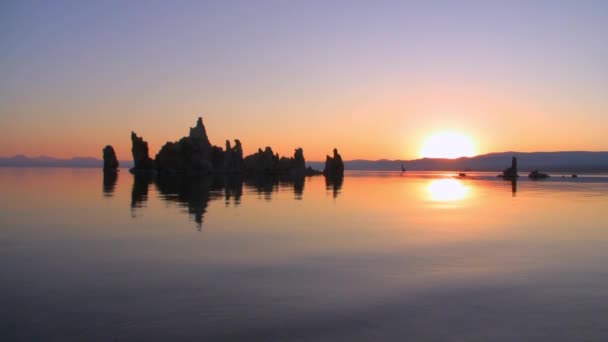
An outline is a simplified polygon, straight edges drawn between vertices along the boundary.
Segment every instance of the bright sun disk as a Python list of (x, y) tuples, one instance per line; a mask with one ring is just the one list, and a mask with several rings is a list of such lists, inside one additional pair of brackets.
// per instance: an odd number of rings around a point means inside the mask
[(475, 155), (475, 150), (471, 139), (464, 135), (454, 132), (441, 132), (433, 135), (426, 139), (420, 151), (421, 158), (449, 158), (470, 157)]

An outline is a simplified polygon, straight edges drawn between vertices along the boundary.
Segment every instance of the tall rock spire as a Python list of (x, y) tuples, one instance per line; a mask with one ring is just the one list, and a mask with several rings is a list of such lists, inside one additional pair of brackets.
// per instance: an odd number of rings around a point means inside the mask
[(198, 119), (195, 127), (190, 128), (190, 132), (189, 136), (194, 139), (200, 140), (202, 142), (202, 146), (206, 148), (211, 148), (211, 145), (207, 135), (206, 130), (204, 126), (202, 121), (202, 117), (199, 117)]

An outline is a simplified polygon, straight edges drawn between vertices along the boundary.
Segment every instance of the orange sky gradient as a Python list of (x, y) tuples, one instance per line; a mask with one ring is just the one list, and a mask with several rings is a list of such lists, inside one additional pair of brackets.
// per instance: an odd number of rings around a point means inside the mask
[(177, 141), (202, 116), (212, 143), (223, 147), (226, 139), (241, 139), (245, 155), (269, 145), (281, 155), (291, 156), (295, 148), (302, 147), (307, 161), (322, 161), (336, 146), (344, 159), (418, 159), (425, 139), (439, 131), (454, 131), (471, 138), (478, 154), (506, 151), (608, 150), (605, 132), (608, 125), (608, 73), (605, 65), (608, 58), (608, 4), (501, 4), (484, 2), (435, 6), (426, 3), (324, 4), (241, 3), (232, 7), (218, 3), (185, 3), (179, 6), (162, 3), (78, 3), (66, 8), (45, 3), (29, 4), (15, 2), (5, 5), (0, 15), (3, 31), (0, 40), (3, 56), (0, 62), (0, 156), (24, 155), (61, 157), (86, 156), (101, 158), (102, 147), (113, 144), (120, 160), (130, 160), (130, 130), (148, 140), (152, 158), (166, 141)]

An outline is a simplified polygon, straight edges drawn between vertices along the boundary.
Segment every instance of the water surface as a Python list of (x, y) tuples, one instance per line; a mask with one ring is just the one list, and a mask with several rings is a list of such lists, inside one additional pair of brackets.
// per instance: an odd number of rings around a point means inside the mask
[(212, 340), (316, 341), (395, 340), (466, 341), (603, 341), (608, 340), (608, 266), (608, 220), (608, 177), (600, 175), (582, 175), (577, 179), (554, 177), (544, 182), (522, 179), (515, 184), (497, 179), (494, 174), (472, 173), (462, 179), (451, 173), (425, 173), (349, 172), (341, 182), (327, 182), (322, 176), (296, 181), (266, 178), (242, 179), (237, 177), (145, 179), (121, 170), (116, 177), (91, 169), (24, 169), (0, 168), (0, 318), (3, 334), (8, 340), (91, 341), (189, 341)]

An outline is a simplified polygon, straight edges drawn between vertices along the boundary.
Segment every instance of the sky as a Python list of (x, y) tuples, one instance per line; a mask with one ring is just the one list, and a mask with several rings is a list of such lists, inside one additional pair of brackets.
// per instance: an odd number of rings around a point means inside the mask
[(224, 147), (225, 140), (239, 138), (247, 155), (268, 145), (282, 155), (292, 155), (295, 148), (302, 147), (307, 160), (323, 160), (336, 146), (344, 159), (417, 159), (426, 138), (440, 131), (453, 131), (471, 138), (478, 154), (503, 151), (608, 150), (608, 1), (216, 1), (6, 1), (0, 1), (0, 157), (19, 154), (61, 157), (90, 156), (101, 158), (102, 147), (113, 144), (120, 160), (130, 159), (130, 131), (134, 131), (149, 142), (152, 158), (165, 142), (179, 140), (202, 115), (211, 143)]

